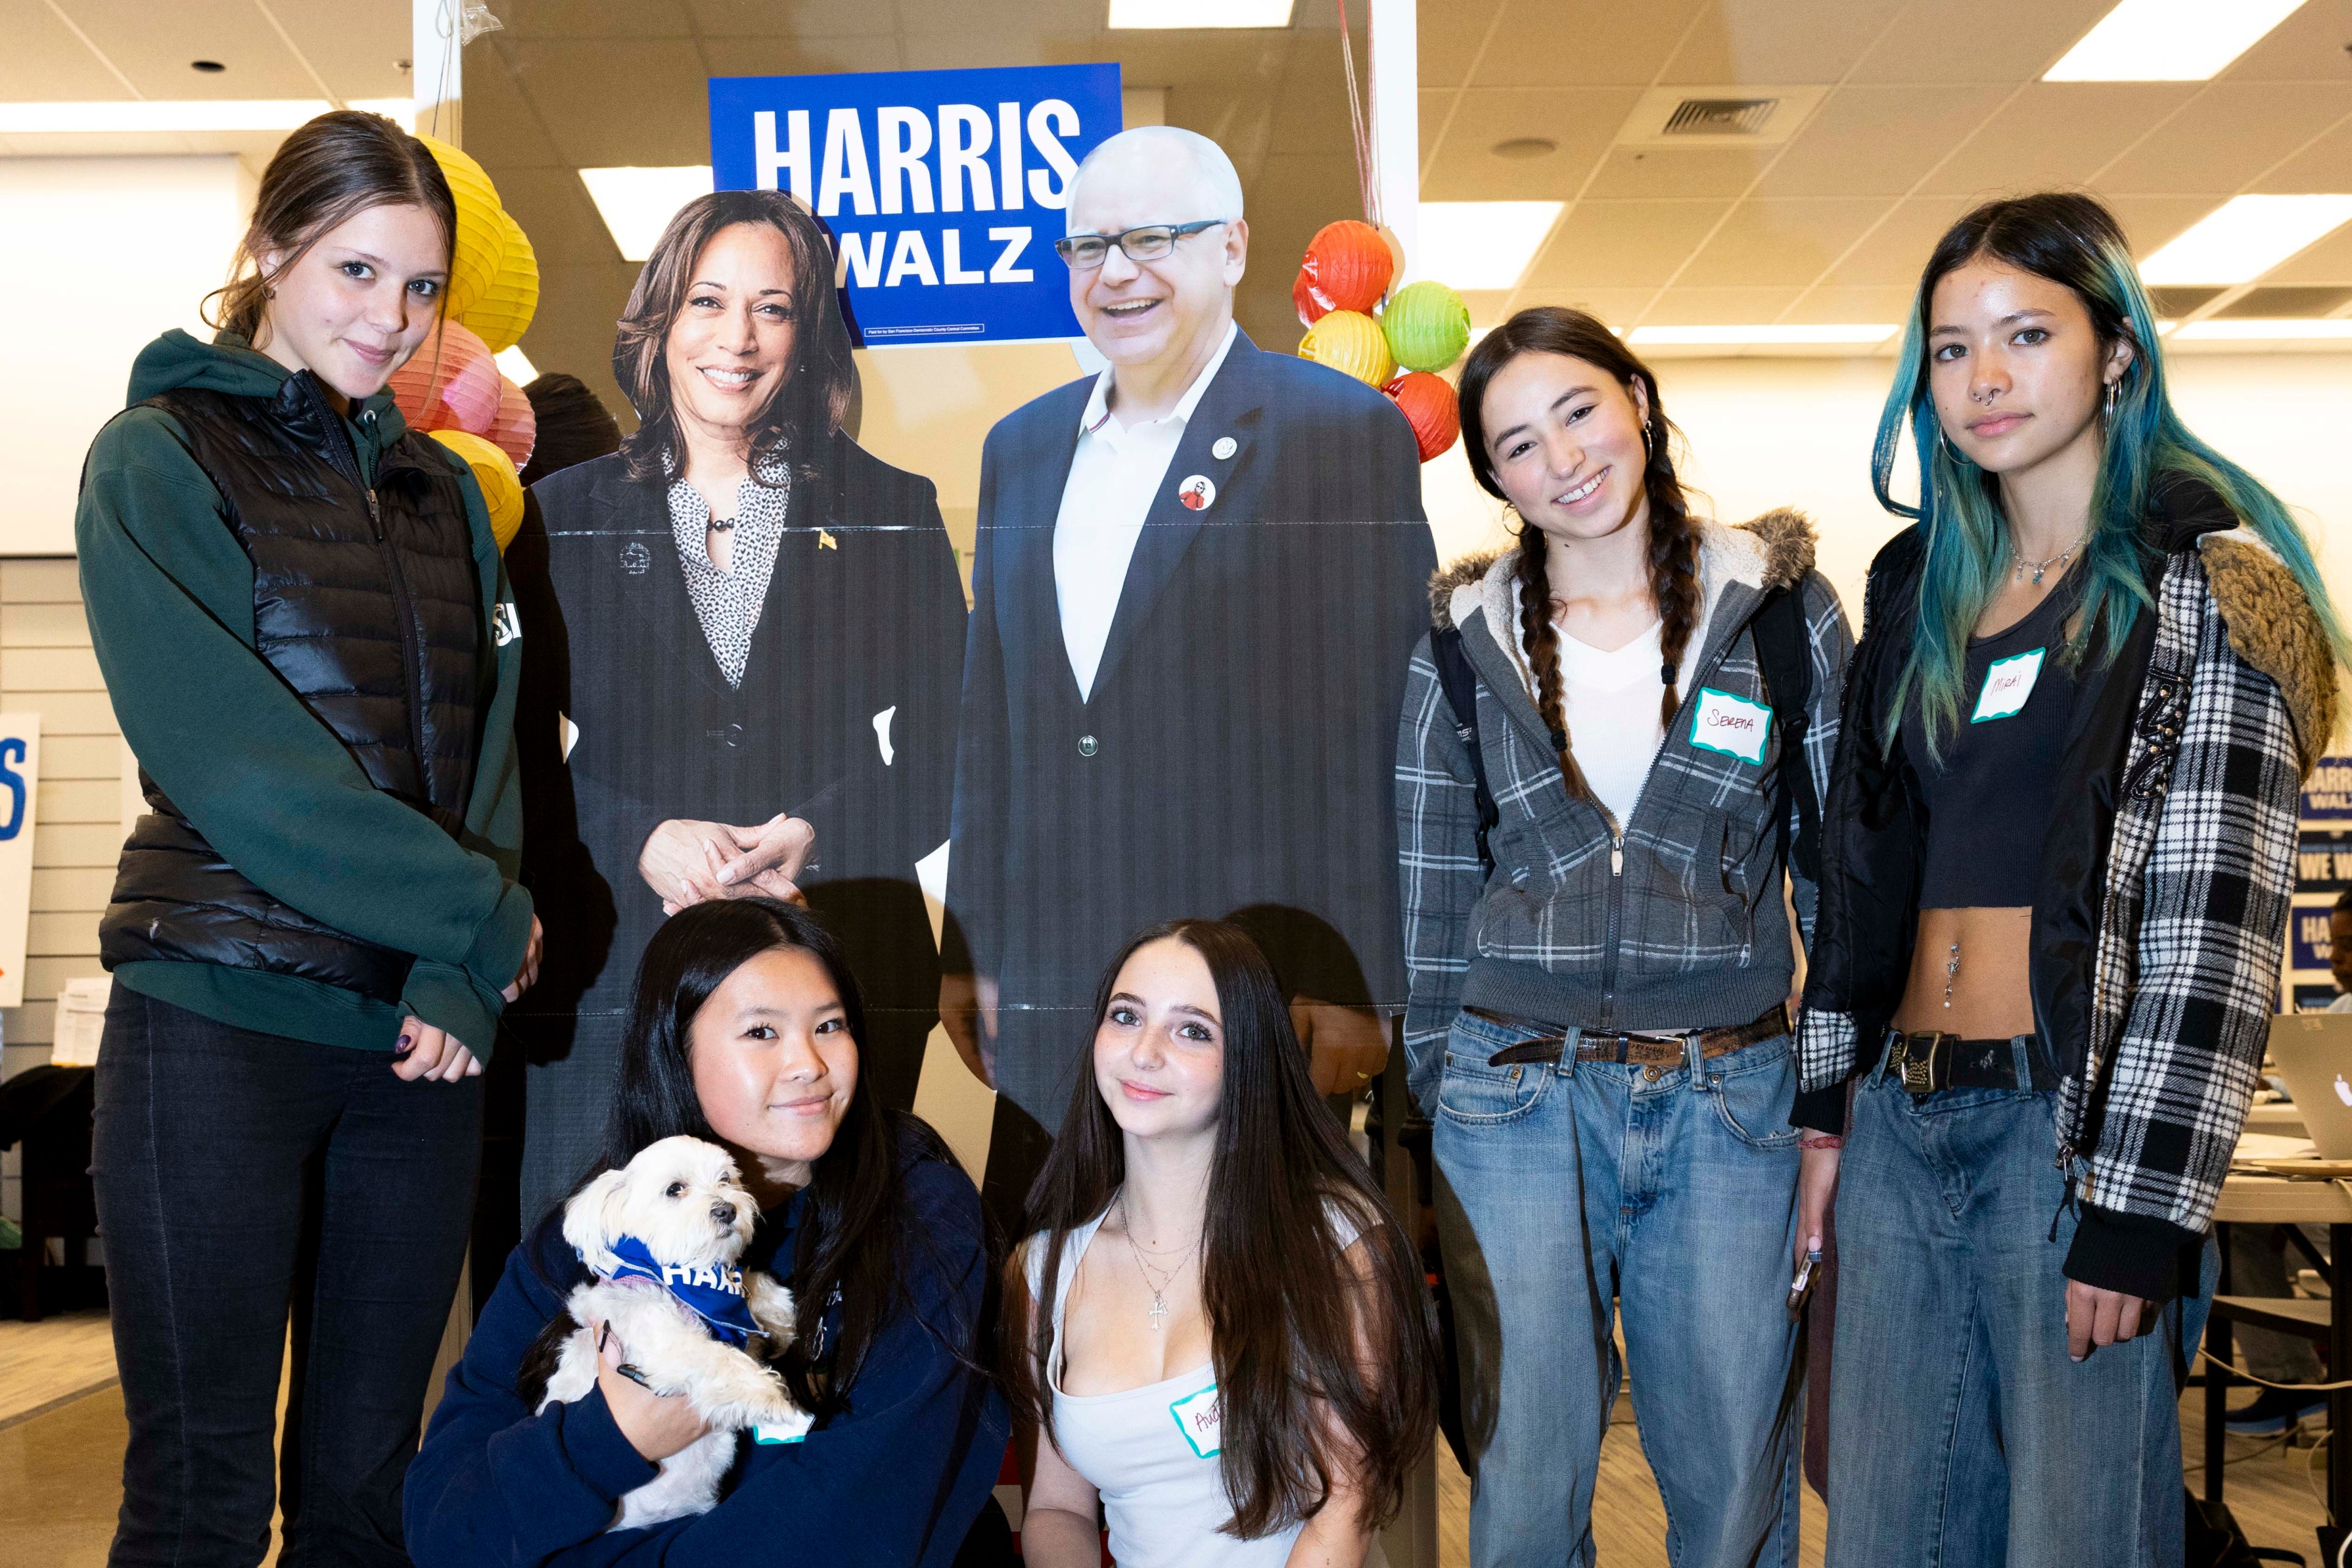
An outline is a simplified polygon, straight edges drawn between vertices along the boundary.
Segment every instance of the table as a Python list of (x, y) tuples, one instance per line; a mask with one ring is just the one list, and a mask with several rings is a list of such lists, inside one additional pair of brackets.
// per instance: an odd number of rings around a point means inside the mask
[(2250, 1106), (2243, 1128), (2243, 1131), (2295, 1137), (2307, 1136), (2299, 1109), (2292, 1102), (2275, 1101)]
[[(2205, 1498), (2218, 1503), (2223, 1491), (2227, 1394), (2231, 1383), (2233, 1322), (2243, 1322), (2312, 1340), (2326, 1347), (2329, 1382), (2352, 1373), (2352, 1318), (2335, 1310), (2340, 1299), (2331, 1289), (2329, 1300), (2230, 1296), (2230, 1248), (2222, 1226), (2232, 1223), (2328, 1225), (2332, 1260), (2352, 1256), (2352, 1195), (2338, 1183), (2233, 1173), (2227, 1178), (2213, 1215), (2222, 1271), (2206, 1329)], [(2345, 1510), (2338, 1499), (2352, 1500), (2352, 1442), (2330, 1440), (2327, 1459), (2327, 1504), (2331, 1517), (2342, 1518)], [(2330, 1431), (2352, 1434), (2352, 1389), (2328, 1394)]]

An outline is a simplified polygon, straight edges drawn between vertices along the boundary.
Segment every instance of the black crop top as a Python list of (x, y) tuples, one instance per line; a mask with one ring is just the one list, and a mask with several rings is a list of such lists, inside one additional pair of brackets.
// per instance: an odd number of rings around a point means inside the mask
[(2052, 816), (2058, 770), (2078, 693), (2100, 673), (2095, 647), (2072, 669), (2063, 660), (2068, 617), (2080, 602), (2079, 567), (2023, 619), (1998, 635), (1969, 639), (1958, 727), (1932, 763), (1917, 706), (1904, 716), (1902, 743), (1921, 781), (1927, 816), (1919, 901), (1920, 908), (2032, 907), (2039, 892), (2042, 847)]

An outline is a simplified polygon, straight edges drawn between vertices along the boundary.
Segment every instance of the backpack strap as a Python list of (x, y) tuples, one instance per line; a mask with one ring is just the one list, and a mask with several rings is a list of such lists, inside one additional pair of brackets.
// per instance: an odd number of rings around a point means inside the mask
[(1488, 784), (1475, 719), (1475, 676), (1468, 659), (1459, 627), (1450, 626), (1432, 631), (1432, 653), (1441, 686), (1454, 716), (1455, 734), (1465, 749), (1473, 774), (1475, 804), (1477, 815), (1476, 847), (1480, 861), (1490, 876), (1496, 865), (1488, 840), (1492, 830), (1499, 823), (1499, 810)]
[(1749, 624), (1769, 706), (1782, 734), (1778, 782), (1798, 808), (1798, 830), (1792, 850), (1789, 841), (1786, 810), (1780, 813), (1779, 829), (1784, 862), (1807, 880), (1819, 882), (1821, 807), (1803, 748), (1810, 722), (1812, 670), (1801, 593), (1794, 586), (1771, 590)]

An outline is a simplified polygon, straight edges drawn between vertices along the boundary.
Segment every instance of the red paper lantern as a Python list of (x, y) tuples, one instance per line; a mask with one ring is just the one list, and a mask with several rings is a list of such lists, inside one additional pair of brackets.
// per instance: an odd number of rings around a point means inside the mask
[(527, 465), (536, 440), (536, 414), (520, 386), (501, 375), (499, 405), (487, 437), (504, 451), (519, 470)]
[(1393, 259), (1385, 241), (1375, 227), (1357, 220), (1343, 220), (1327, 226), (1314, 237), (1302, 261), (1302, 271), (1312, 295), (1326, 310), (1346, 310), (1370, 313), (1384, 294), (1393, 275)]
[(1295, 307), (1302, 327), (1311, 329), (1320, 318), (1332, 308), (1328, 302), (1317, 298), (1308, 274), (1303, 268), (1294, 282), (1292, 296)]
[(1411, 372), (1397, 377), (1382, 389), (1406, 416), (1415, 434), (1422, 462), (1426, 463), (1453, 447), (1460, 435), (1459, 411), (1454, 391), (1442, 377), (1429, 373)]
[(408, 426), (422, 432), (454, 428), (487, 437), (499, 413), (501, 377), (491, 354), (479, 337), (457, 322), (445, 320), (435, 336), (428, 336), (406, 363), (394, 373), (387, 383)]

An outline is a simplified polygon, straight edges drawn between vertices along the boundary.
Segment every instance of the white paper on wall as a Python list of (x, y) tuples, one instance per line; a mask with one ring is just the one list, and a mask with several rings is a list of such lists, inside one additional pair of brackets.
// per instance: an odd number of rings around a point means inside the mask
[(57, 1066), (97, 1066), (106, 1009), (110, 996), (111, 977), (103, 975), (68, 980), (58, 998), (51, 1060)]

